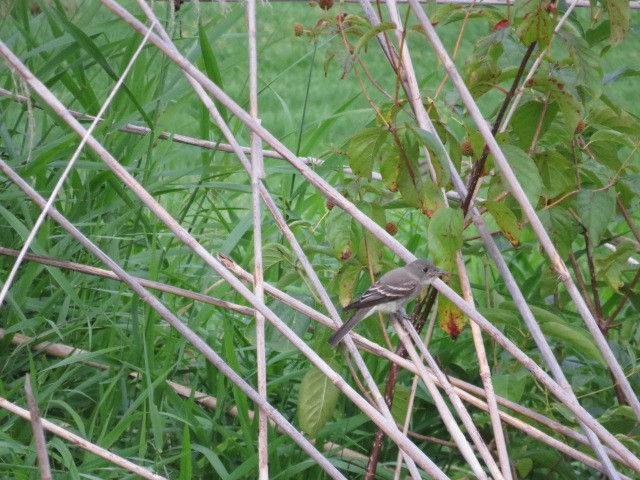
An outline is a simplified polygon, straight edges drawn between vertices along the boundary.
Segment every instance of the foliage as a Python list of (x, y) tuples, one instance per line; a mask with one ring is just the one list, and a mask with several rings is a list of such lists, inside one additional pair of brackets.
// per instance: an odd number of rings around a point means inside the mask
[[(640, 294), (631, 285), (638, 272), (635, 228), (640, 218), (639, 106), (628, 100), (637, 94), (638, 18), (620, 0), (606, 0), (605, 11), (577, 12), (556, 36), (551, 34), (560, 14), (551, 4), (525, 0), (514, 9), (429, 4), (427, 11), (451, 52), (458, 34), (464, 35), (455, 63), (491, 124), (530, 43), (551, 47), (536, 75), (529, 81), (506, 132), (496, 136), (564, 262), (576, 263), (600, 326), (636, 391), (640, 391), (638, 357)], [(420, 258), (434, 258), (439, 266), (455, 272), (455, 254), (461, 248), (470, 276), (474, 298), (484, 314), (536, 361), (540, 357), (495, 269), (457, 202), (445, 205), (440, 192), (453, 190), (447, 155), (465, 179), (485, 146), (451, 84), (435, 95), (444, 74), (429, 48), (411, 50), (426, 104), (444, 147), (418, 126), (409, 105), (374, 36), (381, 32), (393, 37), (391, 21), (374, 28), (354, 4), (325, 11), (302, 4), (261, 6), (259, 22), (260, 108), (263, 125), (299, 155), (324, 159), (316, 170), (379, 225), (397, 224), (397, 239)], [(30, 373), (45, 418), (67, 426), (88, 439), (170, 478), (257, 478), (255, 406), (119, 282), (26, 261), (0, 312), (0, 327), (7, 329), (0, 351), (0, 396), (22, 404), (24, 373)], [(250, 178), (234, 156), (159, 138), (164, 131), (220, 142), (223, 136), (176, 67), (150, 47), (145, 49), (95, 135), (165, 208), (210, 251), (226, 253), (252, 271), (253, 246)], [(478, 203), (577, 396), (612, 432), (637, 451), (637, 428), (617, 399), (607, 367), (516, 203), (489, 155)], [(96, 2), (82, 2), (77, 9), (54, 2), (4, 4), (0, 37), (69, 108), (95, 115), (141, 38)], [(243, 304), (242, 299), (216, 277), (125, 189), (94, 154), (86, 150), (54, 206), (132, 274)], [(266, 183), (325, 285), (330, 285), (335, 305), (344, 305), (370, 284), (372, 277), (398, 265), (398, 260), (343, 210), (329, 207), (297, 171), (281, 160), (266, 159)], [(268, 337), (269, 402), (321, 443), (329, 441), (367, 455), (376, 427), (273, 330)], [(155, 5), (173, 27), (173, 40), (240, 104), (247, 104), (246, 38), (242, 6), (185, 5), (173, 15), (166, 5)], [(0, 156), (43, 194), (50, 192), (78, 139), (34, 96), (26, 106), (0, 96)], [(243, 378), (256, 383), (253, 320), (233, 312), (163, 293), (159, 298), (207, 341)], [(428, 347), (449, 375), (480, 385), (477, 362), (469, 328), (457, 310), (443, 301), (439, 308), (441, 328)], [(487, 340), (497, 393), (561, 422), (575, 426), (560, 403), (543, 395), (521, 365)], [(312, 307), (322, 308), (292, 251), (266, 213), (263, 229), (265, 280)], [(522, 478), (578, 478), (594, 473), (542, 443), (534, 445), (523, 432), (509, 429), (509, 452)], [(37, 465), (28, 423), (1, 411), (0, 477), (32, 477)], [(40, 210), (6, 179), (0, 192), (0, 246), (19, 249)], [(270, 429), (269, 458), (272, 478), (321, 478), (322, 472), (292, 441)], [(59, 440), (48, 439), (54, 472), (74, 478), (99, 473), (100, 478), (122, 478), (122, 471)], [(33, 253), (102, 267), (50, 219), (36, 237)], [(325, 346), (329, 330), (271, 300), (270, 306), (322, 355), (346, 372), (343, 356)], [(419, 386), (410, 430), (446, 440), (450, 439), (426, 390)], [(9, 343), (16, 332), (90, 351), (86, 356), (57, 359)], [(421, 447), (455, 479), (471, 473), (455, 449), (420, 441)], [(180, 382), (219, 399), (215, 412), (175, 393), (164, 380)], [(399, 377), (395, 418), (403, 419), (413, 377), (403, 371)], [(388, 362), (368, 353), (364, 359), (380, 385), (386, 381)], [(2, 87), (25, 95), (27, 90), (6, 66), (0, 66)], [(357, 329), (377, 343), (385, 341), (380, 322), (370, 319)], [(474, 410), (473, 417), (484, 438), (493, 437), (487, 414)], [(392, 478), (384, 463), (395, 461), (396, 450), (387, 448), (377, 472), (380, 478)], [(118, 130), (128, 123), (148, 126), (152, 133), (142, 137)], [(424, 42), (423, 33), (410, 19), (406, 37), (411, 43)], [(248, 129), (231, 119), (234, 133), (245, 146), (250, 144)], [(364, 462), (335, 462), (352, 476), (363, 472)], [(14, 261), (2, 256), (0, 270), (7, 273)], [(82, 361), (96, 361), (112, 367), (101, 371)], [(296, 21), (308, 35), (293, 36)], [(472, 146), (472, 156), (462, 152), (465, 140)]]

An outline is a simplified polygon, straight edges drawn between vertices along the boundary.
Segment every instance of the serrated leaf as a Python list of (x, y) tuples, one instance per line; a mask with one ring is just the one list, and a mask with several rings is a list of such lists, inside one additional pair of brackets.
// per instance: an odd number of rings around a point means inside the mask
[(380, 33), (389, 30), (396, 30), (396, 24), (392, 22), (386, 21), (388, 22), (383, 22), (368, 30), (361, 36), (355, 46), (354, 50), (357, 54), (364, 48), (365, 48), (369, 41)]
[(516, 31), (521, 40), (524, 45), (529, 45), (537, 40), (541, 48), (545, 48), (550, 42), (553, 32), (554, 23), (547, 9), (548, 3), (537, 0), (524, 0), (517, 3), (519, 22)]
[(617, 171), (621, 167), (622, 163), (618, 156), (622, 146), (633, 148), (633, 143), (627, 135), (614, 130), (603, 129), (597, 131), (592, 134), (587, 145), (593, 156), (595, 161), (613, 171)]
[(599, 245), (601, 237), (606, 230), (609, 223), (614, 220), (615, 210), (615, 189), (611, 188), (604, 191), (581, 190), (578, 194), (576, 201), (576, 207), (578, 215), (586, 229), (589, 236), (590, 249), (592, 250)]
[(568, 134), (573, 135), (580, 120), (583, 116), (584, 110), (575, 93), (569, 89), (572, 87), (567, 83), (555, 76), (549, 75), (538, 76), (528, 82), (526, 86), (544, 93), (549, 92), (561, 111), (564, 118)]
[(582, 88), (587, 88), (593, 98), (598, 98), (602, 90), (602, 70), (600, 58), (596, 52), (580, 34), (574, 33), (565, 28), (556, 34), (564, 42), (574, 62), (578, 78), (578, 82)]
[(573, 190), (575, 183), (575, 174), (572, 170), (572, 164), (561, 154), (555, 151), (546, 151), (534, 154), (534, 159), (544, 186), (541, 193), (548, 198), (552, 198), (567, 192)]
[(483, 203), (498, 225), (501, 231), (513, 246), (517, 248), (520, 244), (520, 235), (521, 229), (518, 223), (515, 215), (504, 202), (486, 201)]
[(284, 245), (277, 243), (270, 243), (264, 245), (262, 250), (263, 264), (264, 271), (272, 266), (283, 261), (290, 264), (293, 264), (293, 257), (290, 250)]
[(546, 230), (553, 242), (561, 257), (565, 258), (571, 250), (572, 243), (578, 233), (574, 219), (567, 210), (561, 207), (553, 207), (555, 208), (539, 211), (538, 215)]
[(630, 5), (628, 0), (605, 0), (604, 3), (609, 14), (611, 27), (611, 33), (610, 40), (612, 45), (616, 45), (622, 42), (629, 29), (631, 12), (630, 9)]
[[(534, 208), (537, 204), (542, 188), (542, 181), (536, 166), (532, 159), (522, 150), (512, 145), (502, 145), (501, 148), (514, 172), (517, 179), (525, 193), (529, 201)], [(509, 184), (503, 178), (505, 185)]]
[(302, 431), (306, 433), (309, 437), (314, 438), (320, 430), (332, 416), (335, 410), (339, 395), (339, 390), (317, 367), (312, 367), (304, 376), (300, 385), (298, 403), (298, 418)]
[(347, 152), (350, 166), (355, 175), (369, 179), (371, 178), (373, 163), (381, 148), (386, 141), (389, 135), (388, 129), (384, 128), (367, 128), (355, 134), (350, 140)]
[[(609, 129), (635, 136), (640, 128), (640, 123), (637, 119), (626, 112), (616, 108), (612, 108), (610, 102), (609, 104), (596, 107), (590, 111), (588, 119), (588, 124), (599, 125), (605, 126)], [(606, 101), (606, 96), (602, 99)]]
[(451, 271), (454, 264), (457, 250), (461, 248), (463, 242), (462, 235), (464, 224), (462, 212), (458, 209), (446, 208), (440, 208), (434, 215), (429, 222), (428, 231), (428, 242), (429, 250), (438, 267), (446, 271)]

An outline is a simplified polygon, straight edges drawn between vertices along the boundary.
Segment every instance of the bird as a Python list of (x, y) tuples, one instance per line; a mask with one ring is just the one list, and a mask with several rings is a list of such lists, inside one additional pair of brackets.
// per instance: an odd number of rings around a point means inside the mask
[(366, 290), (358, 300), (344, 307), (344, 311), (356, 310), (353, 314), (329, 339), (328, 344), (334, 347), (362, 320), (377, 312), (388, 313), (403, 312), (404, 306), (417, 297), (435, 278), (447, 273), (437, 268), (431, 263), (425, 260), (418, 259), (403, 267), (397, 268), (388, 272)]

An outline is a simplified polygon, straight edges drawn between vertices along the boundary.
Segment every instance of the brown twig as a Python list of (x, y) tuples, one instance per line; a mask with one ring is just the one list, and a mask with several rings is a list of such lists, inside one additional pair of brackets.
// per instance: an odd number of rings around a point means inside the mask
[(597, 283), (596, 273), (593, 258), (589, 233), (583, 224), (581, 223), (585, 245), (585, 251), (590, 279), (590, 284), (592, 292), (596, 319), (601, 330), (604, 333), (603, 315)]
[(616, 198), (617, 205), (626, 221), (635, 237), (638, 243), (640, 243), (640, 233), (624, 205), (620, 199), (619, 194)]
[[(526, 66), (538, 42), (532, 42), (527, 49), (523, 57), (513, 82), (511, 88), (505, 97), (493, 125), (492, 131), (492, 135), (496, 136), (508, 106), (513, 98), (518, 87)], [(468, 188), (468, 193), (464, 200), (462, 205), (463, 213), (466, 215), (469, 209), (470, 204), (475, 194), (476, 187), (484, 169), (485, 164), (489, 154), (489, 148), (485, 146), (481, 158), (474, 163), (469, 177)]]
[(542, 127), (545, 115), (548, 107), (551, 94), (552, 93), (548, 92), (545, 99), (543, 103), (542, 110), (538, 119), (538, 121), (531, 145), (529, 148), (529, 154), (533, 153), (537, 144)]
[[(252, 308), (240, 305), (215, 298), (210, 296), (180, 288), (171, 286), (166, 284), (137, 277), (133, 277), (143, 286), (204, 303), (235, 311), (244, 315), (253, 316), (256, 311)], [(26, 254), (24, 259), (36, 262), (41, 264), (74, 271), (122, 282), (122, 280), (112, 271), (73, 262), (56, 259), (51, 257), (33, 254)], [(19, 251), (0, 247), (0, 255), (16, 257)]]
[(30, 375), (26, 373), (24, 388), (30, 413), (31, 421), (35, 444), (41, 480), (50, 480), (53, 478), (51, 472), (49, 459), (46, 446), (46, 441), (44, 431), (38, 406), (32, 390)]
[(570, 262), (575, 275), (577, 285), (581, 292), (586, 304), (591, 312), (594, 312), (594, 308), (585, 283), (582, 275), (576, 258), (574, 252), (570, 252), (569, 257)]

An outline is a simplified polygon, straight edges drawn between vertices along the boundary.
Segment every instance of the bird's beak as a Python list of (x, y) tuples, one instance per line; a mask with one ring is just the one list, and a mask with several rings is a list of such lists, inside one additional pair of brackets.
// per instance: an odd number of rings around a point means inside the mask
[(433, 275), (435, 276), (442, 277), (449, 274), (448, 273), (442, 270), (435, 268), (434, 267), (434, 271)]

